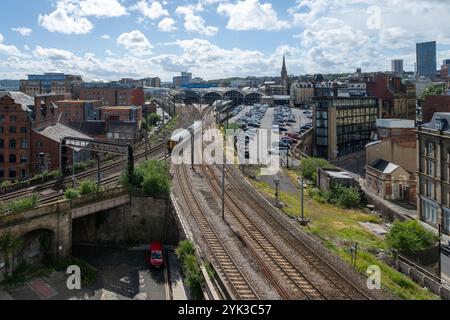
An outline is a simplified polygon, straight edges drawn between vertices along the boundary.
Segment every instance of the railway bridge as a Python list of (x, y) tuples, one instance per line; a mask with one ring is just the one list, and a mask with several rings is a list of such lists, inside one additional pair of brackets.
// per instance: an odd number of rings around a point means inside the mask
[[(128, 204), (131, 198), (126, 188), (117, 188), (114, 189), (82, 197), (72, 200), (65, 200), (50, 204), (40, 206), (34, 209), (19, 213), (13, 213), (0, 216), (0, 235), (9, 234), (17, 238), (21, 238), (25, 241), (38, 237), (40, 242), (44, 234), (48, 240), (46, 249), (48, 254), (55, 258), (63, 258), (67, 257), (71, 254), (72, 240), (72, 220), (81, 218)], [(32, 258), (39, 250), (34, 243), (29, 249), (28, 257)]]

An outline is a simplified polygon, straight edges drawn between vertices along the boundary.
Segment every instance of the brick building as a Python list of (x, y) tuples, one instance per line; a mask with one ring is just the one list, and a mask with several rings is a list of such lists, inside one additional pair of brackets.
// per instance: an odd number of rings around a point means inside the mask
[(100, 120), (99, 110), (98, 109), (102, 107), (102, 101), (70, 100), (62, 100), (55, 103), (59, 108), (61, 115), (61, 122), (67, 123), (80, 122), (86, 120)]
[[(47, 115), (43, 117), (44, 110), (40, 108), (54, 104), (48, 95), (42, 102), (41, 97), (33, 98), (21, 92), (6, 92), (0, 94), (0, 181), (7, 179), (12, 180), (26, 179), (44, 170), (50, 171), (59, 169), (59, 141), (51, 136), (64, 129), (67, 136), (78, 134), (75, 130), (71, 129), (60, 124), (56, 124), (57, 114), (57, 109), (53, 108), (54, 112), (47, 110)], [(52, 124), (43, 126), (43, 123), (54, 121)], [(41, 152), (43, 152), (44, 158), (39, 157)], [(84, 134), (83, 137), (90, 138)]]
[(443, 233), (450, 235), (450, 113), (446, 113), (435, 113), (431, 121), (418, 128), (417, 133), (417, 138), (418, 180), (418, 213), (420, 219), (437, 229), (441, 224)]
[(84, 87), (79, 90), (79, 100), (97, 100), (102, 101), (104, 106), (128, 106), (132, 105), (139, 106), (143, 106), (145, 103), (145, 94), (143, 88), (136, 88), (123, 86), (111, 87), (93, 86), (88, 87)]
[(376, 97), (382, 100), (382, 118), (416, 120), (416, 89), (414, 84), (409, 81), (402, 82), (401, 77), (391, 77), (388, 75), (382, 74), (376, 76), (367, 83), (367, 91), (369, 95)]
[(33, 123), (33, 128), (42, 128), (53, 124), (59, 120), (60, 111), (56, 102), (59, 100), (70, 98), (70, 94), (46, 94), (44, 95), (37, 95), (34, 99), (35, 103), (34, 104), (32, 117)]
[(21, 80), (20, 91), (28, 95), (33, 96), (52, 93), (59, 94), (65, 94), (63, 93), (71, 94), (76, 91), (83, 81), (81, 76), (76, 75), (72, 75), (60, 73), (46, 73), (39, 75), (28, 75), (28, 80)]
[(442, 95), (433, 95), (431, 96), (427, 96), (424, 103), (422, 107), (422, 119), (423, 123), (428, 123), (432, 120), (434, 113), (439, 112), (450, 112), (450, 96)]

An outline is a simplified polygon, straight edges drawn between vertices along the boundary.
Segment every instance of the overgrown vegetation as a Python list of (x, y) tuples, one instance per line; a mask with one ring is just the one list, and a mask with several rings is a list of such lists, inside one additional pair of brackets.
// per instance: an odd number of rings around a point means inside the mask
[(91, 180), (83, 180), (76, 189), (72, 188), (67, 189), (64, 194), (65, 199), (70, 200), (76, 199), (80, 196), (84, 196), (94, 194), (102, 191), (102, 188), (98, 186), (98, 182)]
[(142, 189), (144, 190), (145, 194), (151, 197), (161, 195), (166, 195), (170, 193), (171, 181), (169, 173), (169, 167), (167, 163), (163, 161), (153, 160), (149, 160), (140, 164), (135, 168), (133, 177), (129, 177), (126, 171), (122, 177), (122, 184), (132, 187)]
[(0, 213), (3, 212), (7, 212), (18, 213), (23, 211), (32, 209), (38, 206), (39, 202), (39, 196), (36, 194), (34, 194), (30, 197), (28, 197), (12, 201), (5, 203), (1, 203), (0, 201)]
[(22, 249), (23, 245), (23, 240), (20, 238), (14, 236), (9, 233), (0, 236), (0, 251), (2, 254), (5, 264), (6, 269), (5, 270), (5, 274), (7, 278), (11, 277), (13, 274), (12, 270), (14, 269), (14, 257), (16, 253)]
[(203, 294), (202, 287), (205, 281), (202, 273), (196, 256), (195, 255), (195, 249), (193, 244), (190, 241), (187, 240), (180, 242), (180, 243), (176, 250), (176, 254), (179, 259), (181, 263), (182, 269), (185, 279), (186, 283), (191, 290), (194, 300), (203, 300), (204, 298)]
[(446, 88), (444, 84), (435, 84), (430, 86), (425, 89), (420, 97), (421, 102), (425, 101), (426, 97), (432, 95), (441, 95), (445, 94), (446, 90)]
[[(369, 223), (380, 224), (384, 222), (378, 217), (370, 214), (360, 209), (345, 209), (327, 202), (318, 202), (306, 192), (304, 212), (306, 219), (310, 220), (310, 224), (305, 228), (306, 232), (318, 238), (324, 246), (350, 264), (352, 259), (351, 246), (358, 242), (358, 253), (355, 268), (362, 274), (367, 276), (367, 267), (375, 265), (380, 266), (382, 277), (382, 286), (389, 289), (400, 298), (408, 300), (418, 300), (439, 299), (439, 297), (417, 284), (406, 276), (396, 270), (391, 264), (390, 256), (388, 252), (389, 248), (385, 239), (374, 234), (363, 227), (360, 223)], [(288, 192), (281, 190), (280, 195), (280, 200), (285, 206), (282, 210), (286, 215), (296, 218), (300, 218), (300, 198), (297, 192)], [(267, 182), (252, 180), (250, 182), (261, 192), (269, 197), (274, 197), (274, 188)], [(298, 171), (286, 170), (285, 172), (290, 178), (293, 184), (298, 185)]]
[(420, 223), (414, 220), (404, 222), (396, 221), (390, 230), (386, 238), (387, 243), (390, 248), (397, 250), (401, 253), (410, 254), (426, 249), (436, 244), (439, 238), (431, 232), (425, 229)]
[(309, 159), (304, 159), (301, 164), (301, 170), (302, 176), (314, 182), (315, 183), (317, 183), (317, 172), (319, 168), (332, 169), (336, 168), (327, 161), (327, 160), (319, 158), (307, 158)]
[(74, 164), (74, 168), (76, 174), (77, 173), (84, 171), (89, 168), (95, 165), (96, 164), (96, 160), (88, 160), (90, 161), (83, 162), (79, 162)]
[(339, 207), (348, 209), (362, 206), (362, 201), (361, 194), (359, 189), (355, 187), (347, 187), (340, 184), (335, 184), (330, 191), (323, 191), (312, 187), (307, 190), (308, 195), (318, 202), (323, 203), (327, 203), (339, 206)]

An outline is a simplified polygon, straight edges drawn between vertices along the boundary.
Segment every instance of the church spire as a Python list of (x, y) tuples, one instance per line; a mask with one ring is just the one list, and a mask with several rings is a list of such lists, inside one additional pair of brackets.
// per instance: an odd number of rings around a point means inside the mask
[(281, 84), (283, 87), (283, 93), (284, 95), (288, 95), (290, 90), (289, 89), (289, 81), (287, 69), (286, 64), (285, 54), (283, 54), (283, 65), (281, 73)]
[(285, 58), (285, 54), (283, 54), (283, 63), (282, 70), (282, 74), (287, 74), (286, 62)]

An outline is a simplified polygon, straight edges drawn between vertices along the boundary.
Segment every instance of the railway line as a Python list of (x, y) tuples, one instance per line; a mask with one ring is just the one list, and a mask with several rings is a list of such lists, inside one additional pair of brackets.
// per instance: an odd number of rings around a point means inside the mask
[(245, 200), (264, 220), (269, 225), (276, 231), (277, 236), (290, 245), (306, 264), (308, 269), (317, 272), (322, 278), (326, 280), (328, 288), (332, 288), (333, 294), (333, 298), (357, 300), (368, 300), (372, 298), (358, 288), (337, 270), (315, 252), (305, 243), (291, 232), (286, 226), (276, 212), (273, 212), (270, 207), (263, 205), (261, 200), (254, 194), (248, 190), (249, 185), (242, 181), (242, 177), (238, 177), (232, 168), (228, 166), (228, 173), (227, 178), (229, 183), (232, 188), (232, 193), (241, 200)]
[(222, 276), (226, 279), (234, 294), (239, 300), (259, 300), (259, 296), (249, 282), (227, 249), (212, 225), (208, 220), (204, 210), (193, 191), (193, 187), (185, 165), (176, 166), (179, 185), (183, 196), (191, 214), (196, 222), (202, 235), (205, 239), (219, 267), (218, 269)]
[[(310, 279), (296, 267), (289, 257), (280, 251), (277, 247), (252, 220), (239, 204), (229, 192), (225, 192), (225, 201), (227, 217), (231, 217), (244, 235), (243, 237), (248, 247), (253, 248), (255, 254), (260, 257), (260, 261), (265, 265), (265, 269), (270, 273), (270, 278), (276, 283), (273, 283), (280, 292), (281, 296), (290, 299), (315, 300), (327, 300), (326, 294)], [(209, 167), (205, 166), (200, 167), (210, 186), (217, 196), (221, 197), (221, 187), (217, 177)], [(285, 282), (288, 286), (287, 288), (283, 287)]]

